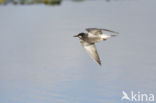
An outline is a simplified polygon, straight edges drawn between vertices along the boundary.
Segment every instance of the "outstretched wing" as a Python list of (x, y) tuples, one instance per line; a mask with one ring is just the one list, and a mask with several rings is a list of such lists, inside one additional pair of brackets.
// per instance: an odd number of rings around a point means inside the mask
[(101, 65), (101, 62), (96, 48), (95, 44), (91, 44), (82, 40), (80, 41), (82, 45), (89, 55), (100, 65)]
[(102, 35), (103, 34), (102, 31), (111, 32), (112, 33), (119, 34), (119, 33), (111, 30), (105, 29), (91, 28), (87, 28), (86, 31), (88, 31), (88, 36), (91, 36), (89, 37), (93, 36)]
[(101, 30), (113, 33), (118, 34), (120, 34), (118, 32), (106, 29), (101, 29)]
[(94, 36), (102, 35), (102, 30), (101, 29), (93, 28), (87, 28), (86, 31), (88, 32), (88, 36), (91, 36), (89, 37)]

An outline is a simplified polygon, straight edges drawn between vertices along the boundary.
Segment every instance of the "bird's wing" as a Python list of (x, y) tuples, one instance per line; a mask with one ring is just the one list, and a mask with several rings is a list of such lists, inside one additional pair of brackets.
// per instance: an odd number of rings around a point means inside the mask
[(100, 65), (101, 65), (101, 62), (96, 48), (95, 44), (91, 44), (82, 40), (80, 41), (82, 45), (90, 56)]
[(93, 36), (96, 37), (94, 36), (102, 35), (102, 30), (101, 29), (93, 28), (87, 28), (86, 31), (88, 32), (88, 36), (91, 36), (89, 37)]
[(120, 34), (118, 32), (106, 29), (101, 29), (101, 30), (113, 33), (118, 34)]
[(120, 33), (110, 30), (106, 29), (102, 29), (92, 28), (87, 28), (86, 31), (88, 31), (88, 36), (91, 36), (89, 37), (93, 36), (102, 35), (104, 33), (101, 31), (104, 31), (112, 33), (118, 34)]

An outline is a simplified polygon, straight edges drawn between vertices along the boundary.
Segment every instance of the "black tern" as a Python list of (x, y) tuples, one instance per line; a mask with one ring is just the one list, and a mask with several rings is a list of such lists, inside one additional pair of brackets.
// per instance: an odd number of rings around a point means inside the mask
[[(77, 34), (79, 35), (75, 35), (74, 37), (78, 37), (80, 40), (80, 42), (89, 55), (100, 65), (101, 65), (101, 61), (96, 48), (95, 43), (98, 42), (106, 40), (111, 37), (115, 36), (117, 36), (115, 35), (120, 33), (111, 30), (105, 29), (92, 28), (88, 28), (85, 30), (89, 33), (82, 33), (84, 32)], [(104, 31), (109, 32), (108, 34), (101, 32)]]

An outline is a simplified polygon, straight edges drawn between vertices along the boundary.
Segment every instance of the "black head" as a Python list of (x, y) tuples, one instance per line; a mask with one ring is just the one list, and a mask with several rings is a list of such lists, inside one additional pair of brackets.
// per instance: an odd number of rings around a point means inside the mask
[(78, 37), (81, 38), (85, 36), (87, 34), (83, 33), (79, 33), (79, 34), (74, 36), (74, 37)]

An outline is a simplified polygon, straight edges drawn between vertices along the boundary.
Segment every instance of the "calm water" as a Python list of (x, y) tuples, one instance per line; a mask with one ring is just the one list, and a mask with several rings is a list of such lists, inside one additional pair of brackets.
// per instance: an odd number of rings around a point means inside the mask
[[(156, 41), (156, 0), (116, 0), (108, 2), (100, 0), (93, 1), (86, 1), (81, 2), (62, 1), (61, 5), (55, 6), (49, 6), (40, 4), (32, 5), (1, 5), (0, 8), (0, 73), (0, 103), (125, 103), (129, 101), (121, 101), (122, 93), (123, 90), (130, 94), (130, 91), (145, 93), (152, 93), (156, 95)], [(108, 28), (120, 32), (119, 36), (110, 39), (104, 42), (97, 43), (96, 45), (103, 64), (100, 68), (87, 54), (80, 44), (78, 39), (71, 37), (80, 32), (85, 32), (85, 28), (89, 27)]]

